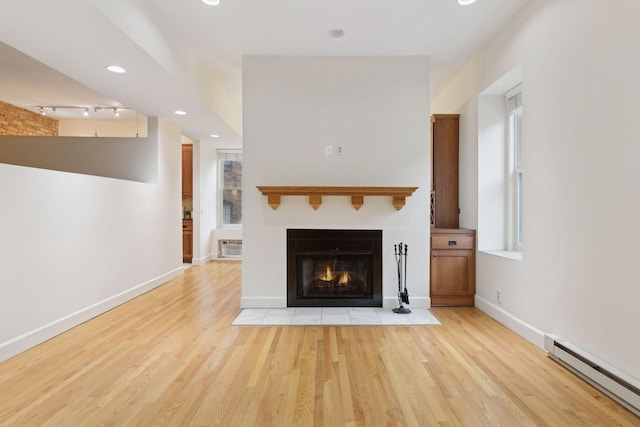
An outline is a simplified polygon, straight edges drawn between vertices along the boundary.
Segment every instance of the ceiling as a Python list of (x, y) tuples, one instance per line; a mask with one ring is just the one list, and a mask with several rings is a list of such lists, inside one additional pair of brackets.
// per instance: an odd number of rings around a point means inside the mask
[[(219, 142), (240, 143), (242, 126), (242, 55), (372, 56), (429, 55), (431, 65), (431, 92), (437, 93), (449, 77), (494, 35), (529, 0), (478, 0), (470, 6), (459, 6), (455, 0), (222, 0), (219, 6), (207, 6), (200, 0), (0, 0), (0, 99), (27, 108), (41, 106), (128, 107), (121, 118), (137, 114), (164, 118), (182, 129), (184, 134), (192, 139), (209, 140), (212, 133), (220, 135)], [(128, 70), (125, 74), (112, 74), (104, 68), (113, 63)], [(331, 29), (343, 29), (344, 36), (336, 39), (328, 34)], [(179, 117), (172, 112), (179, 109), (188, 113)], [(66, 113), (57, 109), (60, 119)]]

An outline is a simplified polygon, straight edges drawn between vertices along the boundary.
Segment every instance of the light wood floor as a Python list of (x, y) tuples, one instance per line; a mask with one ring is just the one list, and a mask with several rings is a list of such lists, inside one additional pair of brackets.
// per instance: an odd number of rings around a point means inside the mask
[(314, 327), (295, 326), (275, 327), (230, 326), (239, 310), (241, 274), (240, 262), (215, 262), (189, 269), (184, 276), (7, 361), (0, 365), (0, 426), (209, 426), (345, 426), (639, 426), (640, 419), (547, 358), (541, 351), (474, 308), (433, 308), (442, 326), (380, 327), (376, 326)]

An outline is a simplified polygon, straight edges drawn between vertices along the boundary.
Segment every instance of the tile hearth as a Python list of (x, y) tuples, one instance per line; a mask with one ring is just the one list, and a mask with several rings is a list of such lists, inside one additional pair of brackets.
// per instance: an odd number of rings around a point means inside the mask
[(441, 325), (438, 320), (427, 308), (414, 308), (410, 314), (394, 314), (391, 309), (367, 307), (338, 308), (316, 307), (298, 307), (296, 308), (272, 309), (243, 309), (239, 316), (234, 320), (233, 325), (296, 326), (307, 325), (311, 326), (346, 325), (376, 325), (381, 326), (404, 325)]

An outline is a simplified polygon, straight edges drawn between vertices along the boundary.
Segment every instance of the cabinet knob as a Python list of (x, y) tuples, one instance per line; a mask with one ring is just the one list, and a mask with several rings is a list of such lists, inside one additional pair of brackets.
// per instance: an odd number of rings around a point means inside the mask
[(457, 241), (455, 240), (449, 240), (448, 243), (449, 246), (455, 246), (457, 245)]

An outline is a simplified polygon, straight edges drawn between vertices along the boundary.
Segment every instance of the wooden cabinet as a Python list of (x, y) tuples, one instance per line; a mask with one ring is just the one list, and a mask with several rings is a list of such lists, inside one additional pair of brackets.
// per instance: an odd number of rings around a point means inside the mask
[(191, 263), (193, 254), (193, 224), (192, 220), (183, 220), (183, 262)]
[(182, 147), (182, 197), (192, 197), (193, 193), (193, 146), (189, 144), (183, 144)]
[(432, 202), (431, 207), (432, 227), (455, 229), (459, 227), (459, 150), (459, 114), (433, 114), (431, 118), (432, 179)]
[(475, 230), (459, 229), (435, 229), (431, 230), (430, 296), (432, 306), (473, 306), (475, 291)]

